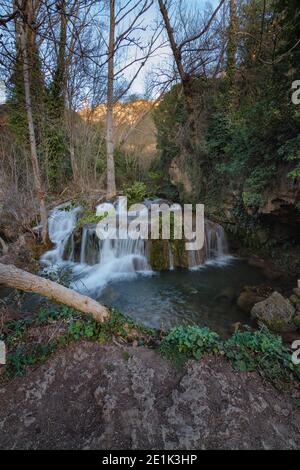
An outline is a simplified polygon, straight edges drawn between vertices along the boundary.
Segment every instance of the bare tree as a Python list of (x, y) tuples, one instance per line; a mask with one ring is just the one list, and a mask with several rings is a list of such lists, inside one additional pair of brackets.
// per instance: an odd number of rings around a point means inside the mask
[(116, 25), (115, 10), (115, 0), (110, 0), (110, 23), (109, 34), (108, 57), (108, 67), (107, 90), (107, 106), (106, 129), (106, 138), (107, 160), (107, 198), (110, 199), (116, 195), (115, 167), (114, 160), (114, 149), (113, 126), (113, 105), (114, 95), (113, 97), (114, 89), (114, 63), (115, 41), (115, 29)]
[[(114, 104), (124, 96), (130, 89), (148, 59), (160, 46), (158, 42), (161, 31), (159, 27), (153, 29), (150, 38), (144, 39), (143, 34), (149, 27), (144, 25), (145, 15), (154, 4), (154, 0), (144, 0), (141, 2), (134, 0), (129, 0), (125, 3), (119, 2), (118, 11), (116, 7), (118, 3), (114, 0), (109, 0), (109, 9), (110, 21), (107, 60), (107, 92), (106, 139), (107, 161), (107, 198), (113, 197), (116, 193), (114, 154), (115, 143), (114, 138), (114, 122), (113, 118)], [(131, 78), (124, 81), (124, 73), (130, 68), (134, 70)]]
[[(194, 52), (198, 55), (198, 60), (201, 59), (203, 50), (210, 49), (211, 45), (206, 43), (205, 36), (209, 31), (221, 8), (224, 4), (226, 0), (221, 0), (216, 8), (205, 22), (197, 31), (192, 34), (188, 34), (184, 24), (185, 32), (185, 36), (180, 42), (176, 40), (175, 34), (175, 30), (171, 23), (166, 2), (163, 0), (158, 0), (158, 3), (175, 62), (180, 81), (181, 81), (185, 102), (186, 110), (188, 117), (191, 141), (194, 146), (196, 143), (196, 129), (194, 116), (193, 95), (193, 82), (196, 77), (197, 79), (197, 67), (193, 60), (186, 60), (186, 56)], [(201, 61), (201, 65), (205, 67), (205, 61)], [(199, 40), (204, 39), (202, 43), (199, 46)]]
[[(48, 219), (45, 198), (45, 192), (43, 188), (41, 173), (37, 153), (37, 148), (34, 123), (33, 118), (32, 108), (31, 91), (29, 67), (28, 48), (26, 34), (26, 27), (29, 27), (24, 23), (23, 19), (18, 20), (20, 36), (20, 43), (22, 54), (24, 87), (25, 95), (25, 104), (27, 116), (29, 136), (31, 157), (35, 186), (37, 194), (39, 200), (42, 229), (42, 239), (44, 244), (48, 244), (49, 241), (48, 236)], [(26, 10), (22, 9), (24, 6), (23, 2), (17, 1), (17, 5), (22, 14), (22, 17), (26, 16)]]

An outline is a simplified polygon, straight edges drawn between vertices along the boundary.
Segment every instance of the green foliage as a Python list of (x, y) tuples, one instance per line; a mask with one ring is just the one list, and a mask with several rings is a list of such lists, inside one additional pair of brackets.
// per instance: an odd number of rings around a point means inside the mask
[[(193, 102), (197, 124), (197, 145), (187, 145), (186, 140), (192, 140), (187, 129), (184, 96), (179, 85), (174, 86), (164, 97), (154, 114), (158, 135), (158, 147), (161, 157), (161, 166), (167, 176), (172, 160), (177, 157), (181, 172), (186, 172), (193, 187), (193, 196), (207, 205), (213, 198), (216, 206), (222, 206), (226, 198), (232, 194), (255, 224), (259, 210), (265, 203), (266, 191), (286, 169), (291, 178), (300, 178), (300, 130), (299, 107), (291, 104), (291, 84), (294, 79), (298, 79), (300, 74), (299, 47), (294, 47), (299, 38), (299, 22), (294, 19), (299, 17), (300, 8), (298, 0), (276, 0), (268, 3), (263, 7), (262, 2), (242, 2), (239, 9), (238, 27), (248, 33), (238, 38), (229, 37), (227, 52), (228, 68), (226, 78), (208, 79), (205, 84), (201, 79), (194, 79)], [(275, 24), (279, 27), (275, 48), (271, 33)], [(270, 50), (279, 61), (273, 67), (265, 64), (271, 60)], [(247, 233), (249, 228), (249, 219), (243, 229)], [(266, 8), (262, 30), (262, 20), (263, 8)], [(182, 198), (182, 189), (179, 184), (178, 189)], [(238, 56), (237, 73), (235, 60)], [(237, 218), (237, 224), (244, 222)], [(201, 108), (197, 107), (197, 102), (201, 103)], [(266, 225), (266, 220), (259, 221)]]
[(295, 376), (300, 374), (300, 368), (294, 365), (291, 360), (291, 352), (283, 345), (281, 337), (273, 334), (263, 325), (259, 330), (254, 332), (248, 331), (244, 332), (238, 331), (231, 338), (225, 342), (224, 348), (226, 356), (231, 362), (235, 369), (241, 371), (257, 371), (265, 378), (274, 384), (279, 386), (284, 383), (292, 381)]
[(283, 387), (291, 382), (300, 378), (300, 367), (293, 364), (291, 358), (291, 351), (284, 345), (280, 336), (275, 335), (269, 331), (267, 327), (263, 325), (256, 331), (237, 331), (232, 337), (225, 341), (209, 329), (196, 326), (180, 326), (172, 328), (161, 344), (161, 352), (169, 358), (173, 360), (178, 364), (184, 363), (188, 358), (201, 359), (203, 355), (208, 353), (224, 355), (231, 363), (234, 369), (242, 372), (251, 371), (257, 371), (262, 377), (271, 382), (274, 386)]
[(117, 187), (121, 187), (125, 184), (129, 185), (134, 183), (135, 181), (140, 179), (140, 174), (139, 161), (137, 157), (133, 154), (126, 152), (119, 148), (117, 148), (114, 153), (116, 179)]
[[(74, 341), (83, 340), (96, 341), (102, 344), (110, 340), (115, 336), (122, 337), (125, 341), (130, 342), (137, 339), (142, 345), (150, 338), (154, 338), (158, 336), (158, 332), (154, 330), (138, 325), (132, 320), (120, 314), (119, 312), (112, 310), (109, 319), (104, 323), (96, 322), (90, 315), (84, 315), (66, 306), (60, 306), (48, 305), (39, 309), (37, 318), (30, 317), (16, 321), (7, 322), (1, 330), (0, 336), (0, 340), (4, 340), (8, 348), (7, 362), (4, 373), (1, 377), (1, 381), (8, 380), (16, 375), (23, 375), (26, 371), (27, 366), (35, 364), (40, 364), (46, 361), (51, 354), (56, 351), (59, 346), (65, 346)], [(30, 327), (42, 327), (51, 325), (60, 322), (60, 326), (65, 327), (65, 332), (54, 339), (49, 340), (45, 343), (33, 343), (27, 333)]]
[(18, 345), (15, 351), (8, 354), (7, 357), (6, 371), (9, 376), (18, 375), (16, 376), (24, 375), (26, 367), (32, 365), (41, 364), (45, 362), (48, 357), (56, 351), (57, 345), (55, 341), (52, 341), (45, 345), (41, 344), (38, 344), (33, 347), (31, 351), (27, 353), (25, 349)]
[(171, 359), (173, 359), (177, 362), (183, 361), (190, 357), (198, 360), (206, 353), (213, 353), (215, 354), (219, 352), (222, 346), (222, 340), (216, 333), (205, 327), (203, 328), (196, 326), (178, 326), (171, 329), (167, 336), (163, 340), (161, 346), (161, 352)]
[[(24, 374), (28, 366), (45, 362), (50, 355), (59, 347), (67, 345), (74, 341), (82, 340), (95, 341), (102, 343), (108, 342), (114, 337), (120, 337), (127, 342), (137, 340), (141, 345), (160, 338), (160, 332), (140, 325), (112, 309), (109, 319), (103, 323), (96, 322), (91, 316), (87, 316), (65, 306), (59, 307), (49, 306), (41, 308), (37, 318), (27, 318), (20, 320), (6, 323), (0, 335), (0, 339), (5, 341), (8, 348), (7, 363), (1, 381), (6, 380), (16, 375)], [(263, 324), (258, 331), (251, 331), (245, 327), (247, 331), (237, 331), (230, 339), (224, 340), (216, 333), (207, 328), (194, 325), (181, 325), (172, 328), (160, 343), (160, 351), (178, 365), (182, 365), (189, 358), (199, 360), (206, 354), (213, 354), (223, 356), (230, 361), (234, 369), (242, 372), (256, 371), (265, 379), (278, 388), (287, 386), (294, 380), (300, 380), (300, 367), (293, 364), (291, 359), (292, 353), (283, 343), (281, 337), (270, 332)], [(65, 325), (65, 333), (45, 343), (33, 343), (27, 335), (28, 329), (32, 327), (51, 325), (59, 321), (61, 326)], [(129, 360), (129, 353), (124, 353), (124, 360)]]
[(152, 161), (148, 175), (147, 186), (151, 189), (151, 193), (156, 196), (165, 198), (168, 200), (175, 202), (179, 200), (179, 190), (175, 186), (171, 184), (169, 177), (168, 167), (168, 163), (162, 158), (157, 157)]
[(74, 310), (69, 307), (65, 306), (63, 306), (59, 308), (51, 307), (41, 307), (38, 313), (37, 324), (42, 325), (48, 324), (54, 322), (58, 320), (65, 319), (65, 320), (70, 319), (74, 316)]
[(142, 182), (138, 181), (137, 181), (132, 184), (132, 185), (124, 187), (124, 193), (126, 197), (127, 195), (128, 201), (128, 206), (139, 203), (143, 203), (147, 196), (148, 195), (147, 190), (146, 184)]
[(108, 213), (108, 212), (100, 216), (97, 215), (94, 210), (90, 209), (89, 209), (84, 212), (84, 214), (78, 219), (77, 224), (77, 228), (81, 227), (87, 224), (94, 223), (98, 223), (106, 217), (107, 217)]

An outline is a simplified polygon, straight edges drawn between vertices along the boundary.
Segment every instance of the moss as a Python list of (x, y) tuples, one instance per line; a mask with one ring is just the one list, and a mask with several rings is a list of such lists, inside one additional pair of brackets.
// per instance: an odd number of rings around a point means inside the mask
[(294, 325), (299, 329), (300, 329), (300, 315), (296, 315), (293, 320)]
[(169, 248), (168, 244), (169, 244), (168, 240), (150, 240), (150, 263), (153, 270), (160, 271), (169, 270)]
[(264, 319), (263, 322), (271, 331), (278, 333), (282, 332), (286, 329), (287, 325), (285, 321), (281, 319), (277, 318), (273, 318), (268, 320)]
[(184, 268), (188, 268), (189, 265), (187, 252), (185, 248), (185, 240), (176, 240), (172, 241), (172, 249), (174, 257), (174, 265), (175, 267)]
[(104, 219), (106, 216), (106, 214), (100, 216), (96, 215), (95, 211), (91, 209), (89, 209), (85, 211), (79, 219), (78, 219), (76, 228), (79, 228), (84, 226), (85, 225), (93, 223), (97, 223)]
[(300, 304), (300, 299), (297, 295), (293, 294), (294, 295), (291, 295), (289, 300), (290, 300), (292, 304), (296, 305)]

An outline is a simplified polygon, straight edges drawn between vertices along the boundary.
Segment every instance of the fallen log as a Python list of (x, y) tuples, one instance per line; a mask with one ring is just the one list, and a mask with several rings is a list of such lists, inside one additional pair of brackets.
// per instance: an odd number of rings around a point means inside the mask
[(31, 274), (26, 271), (19, 269), (12, 265), (6, 265), (0, 262), (0, 284), (27, 292), (37, 293), (57, 302), (73, 308), (83, 313), (90, 314), (96, 321), (103, 322), (109, 317), (109, 313), (108, 309), (89, 297), (80, 294), (57, 283), (36, 275)]

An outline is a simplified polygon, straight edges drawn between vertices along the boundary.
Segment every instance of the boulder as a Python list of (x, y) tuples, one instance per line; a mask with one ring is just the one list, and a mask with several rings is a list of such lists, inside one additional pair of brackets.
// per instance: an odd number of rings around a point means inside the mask
[(300, 298), (300, 288), (294, 288), (293, 290), (293, 294)]
[(241, 292), (237, 300), (237, 304), (245, 313), (250, 313), (254, 305), (266, 299), (272, 294), (273, 290), (270, 286), (245, 286)]
[(265, 300), (255, 304), (251, 311), (252, 318), (263, 323), (267, 326), (272, 330), (276, 332), (294, 331), (296, 327), (293, 322), (293, 318), (295, 314), (295, 309), (289, 300), (284, 298), (282, 295), (275, 291), (270, 297)]
[(240, 309), (247, 313), (250, 313), (254, 305), (265, 300), (265, 297), (264, 297), (258, 293), (253, 289), (249, 288), (246, 288), (240, 295), (237, 300), (237, 304)]
[(222, 289), (220, 293), (216, 296), (214, 300), (217, 301), (222, 301), (230, 303), (234, 303), (237, 297), (237, 293), (235, 289), (232, 287), (228, 287), (223, 289)]
[(300, 304), (300, 299), (297, 295), (293, 294), (294, 295), (291, 295), (289, 299), (294, 306), (295, 306), (299, 304)]
[(296, 315), (293, 319), (293, 322), (297, 329), (300, 329), (300, 314)]

